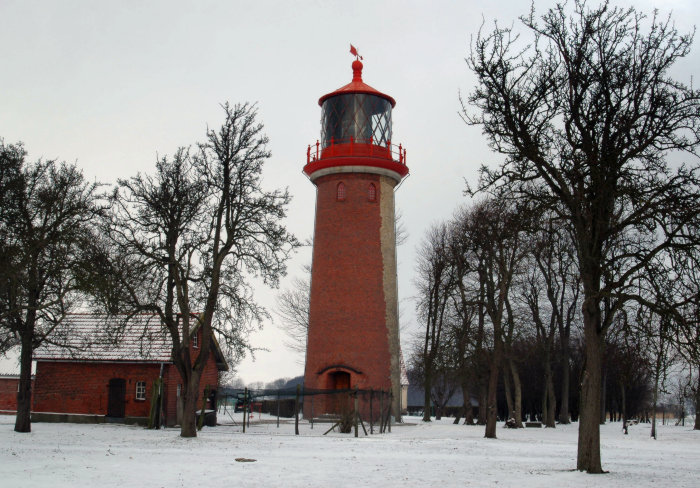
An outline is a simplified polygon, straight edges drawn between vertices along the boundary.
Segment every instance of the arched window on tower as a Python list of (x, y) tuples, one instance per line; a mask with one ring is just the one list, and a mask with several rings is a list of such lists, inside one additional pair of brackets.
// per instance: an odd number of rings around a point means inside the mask
[(368, 188), (368, 199), (371, 203), (376, 201), (376, 186), (372, 183), (371, 182)]
[(343, 182), (339, 182), (337, 186), (337, 201), (344, 201), (346, 197), (346, 193), (345, 186)]

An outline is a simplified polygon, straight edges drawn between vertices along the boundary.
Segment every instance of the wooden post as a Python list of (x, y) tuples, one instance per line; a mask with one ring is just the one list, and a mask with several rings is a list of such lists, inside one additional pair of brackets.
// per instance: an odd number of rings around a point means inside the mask
[(359, 409), (358, 411), (359, 405), (359, 401), (358, 396), (357, 387), (355, 388), (354, 399), (354, 435), (357, 439), (358, 435), (358, 425)]
[(383, 424), (384, 412), (383, 407), (384, 397), (384, 393), (382, 389), (380, 392), (380, 414), (379, 418), (380, 422), (380, 434), (383, 433)]
[(391, 433), (391, 413), (393, 402), (393, 392), (394, 391), (390, 390), (389, 395), (389, 404), (388, 411), (389, 409), (388, 422), (388, 432)]
[(153, 383), (151, 395), (151, 401), (148, 424), (148, 429), (159, 428), (158, 414), (159, 404), (158, 402), (160, 393), (160, 378), (156, 378)]
[(313, 401), (314, 397), (312, 396), (311, 395), (310, 404), (311, 411), (310, 414), (310, 419), (311, 429), (313, 430), (314, 423), (313, 420), (314, 411), (313, 410)]
[(334, 428), (340, 424), (340, 422), (337, 422), (334, 424), (323, 434), (324, 436), (334, 429)]
[(277, 395), (277, 428), (279, 428), (280, 418), (280, 393), (278, 388)]
[(246, 417), (247, 419), (247, 425), (249, 429), (250, 427), (250, 421), (252, 410), (252, 394), (249, 390), (248, 399), (248, 405)]
[(247, 388), (244, 388), (243, 410), (243, 433), (247, 432), (246, 431), (246, 420), (247, 400), (247, 392), (248, 392)]
[(373, 434), (373, 389), (370, 389), (370, 401), (369, 399), (370, 411), (369, 419), (370, 427), (370, 433)]
[(296, 387), (295, 408), (295, 435), (299, 435), (299, 402), (300, 390), (300, 386), (298, 383)]
[(364, 422), (361, 416), (358, 411), (358, 414), (360, 427), (361, 425), (365, 436), (369, 435), (368, 434), (366, 427), (365, 428)]

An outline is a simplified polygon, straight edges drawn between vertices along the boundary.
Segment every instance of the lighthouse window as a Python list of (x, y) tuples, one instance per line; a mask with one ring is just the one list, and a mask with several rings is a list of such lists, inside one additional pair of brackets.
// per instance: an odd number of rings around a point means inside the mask
[(368, 94), (345, 94), (331, 97), (324, 102), (322, 108), (322, 148), (328, 147), (332, 144), (341, 144), (353, 142), (366, 144), (372, 141), (373, 145), (386, 147), (391, 139), (391, 102), (381, 97)]
[(370, 183), (368, 190), (368, 199), (371, 203), (376, 201), (376, 188), (374, 184)]
[(337, 187), (337, 201), (344, 201), (346, 197), (346, 193), (345, 186), (343, 182), (340, 182)]

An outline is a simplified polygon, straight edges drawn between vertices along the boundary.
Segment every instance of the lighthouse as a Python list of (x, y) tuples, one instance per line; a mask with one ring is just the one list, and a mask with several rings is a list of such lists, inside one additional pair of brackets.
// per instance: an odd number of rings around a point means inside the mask
[[(352, 64), (352, 82), (320, 98), (321, 114), (321, 138), (307, 148), (307, 162), (303, 170), (316, 188), (316, 203), (308, 332), (304, 381), (305, 389), (332, 390), (357, 389), (392, 392), (392, 414), (398, 419), (400, 407), (400, 352), (398, 311), (394, 190), (408, 173), (405, 148), (392, 140), (392, 110), (396, 104), (394, 99), (364, 83), (362, 75), (363, 65), (357, 55)], [(314, 411), (319, 414), (331, 408), (329, 402), (317, 401)], [(305, 401), (304, 415), (310, 415)]]

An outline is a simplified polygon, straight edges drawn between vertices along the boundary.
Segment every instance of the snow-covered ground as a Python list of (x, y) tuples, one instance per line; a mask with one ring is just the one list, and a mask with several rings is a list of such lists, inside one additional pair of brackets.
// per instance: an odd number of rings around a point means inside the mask
[[(190, 487), (197, 486), (218, 487), (355, 487), (362, 486), (407, 487), (497, 486), (510, 487), (674, 487), (700, 487), (700, 431), (693, 431), (691, 426), (659, 426), (659, 440), (649, 439), (650, 425), (630, 426), (629, 435), (623, 435), (619, 422), (601, 427), (603, 463), (608, 475), (589, 475), (575, 471), (577, 425), (559, 426), (555, 429), (498, 429), (498, 440), (483, 439), (483, 427), (453, 425), (450, 419), (424, 424), (416, 418), (405, 418), (414, 425), (395, 426), (391, 434), (355, 437), (332, 432), (327, 436), (321, 435), (330, 425), (317, 423), (312, 431), (307, 423), (300, 424), (301, 436), (295, 437), (293, 424), (286, 423), (277, 428), (274, 422), (253, 424), (245, 435), (238, 426), (205, 427), (196, 439), (180, 439), (178, 429), (150, 431), (140, 427), (110, 424), (90, 425), (34, 423), (30, 434), (18, 434), (13, 431), (14, 416), (0, 416), (0, 487)], [(236, 458), (254, 459), (256, 462), (237, 462)]]

